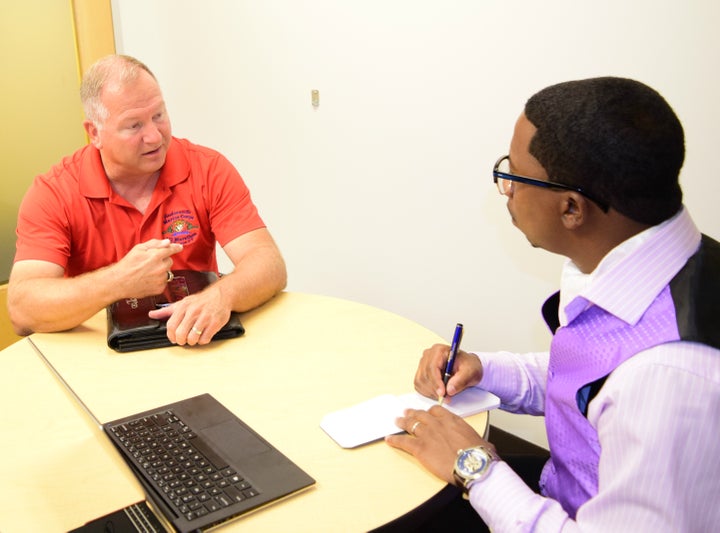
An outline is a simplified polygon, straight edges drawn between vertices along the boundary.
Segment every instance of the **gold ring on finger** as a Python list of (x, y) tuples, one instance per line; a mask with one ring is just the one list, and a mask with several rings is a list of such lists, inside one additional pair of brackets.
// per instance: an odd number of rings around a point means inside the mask
[(416, 428), (419, 426), (420, 422), (421, 421), (416, 421), (412, 426), (409, 432), (411, 434), (414, 436), (416, 436)]

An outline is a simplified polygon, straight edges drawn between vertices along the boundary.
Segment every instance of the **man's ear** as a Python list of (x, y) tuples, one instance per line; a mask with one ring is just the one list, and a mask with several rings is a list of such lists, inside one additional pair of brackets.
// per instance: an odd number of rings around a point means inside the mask
[(90, 141), (95, 147), (99, 149), (101, 148), (101, 144), (99, 136), (99, 128), (95, 124), (95, 123), (89, 120), (85, 120), (83, 123), (83, 126), (87, 134)]
[(561, 216), (563, 225), (568, 229), (576, 229), (583, 225), (588, 207), (588, 200), (580, 194), (575, 192), (568, 192), (563, 195), (562, 211)]

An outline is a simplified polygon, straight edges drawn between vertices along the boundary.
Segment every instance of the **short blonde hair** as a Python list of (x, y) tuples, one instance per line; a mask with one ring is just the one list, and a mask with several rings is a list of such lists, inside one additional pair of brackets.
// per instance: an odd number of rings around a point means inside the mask
[(94, 63), (84, 75), (80, 88), (80, 96), (86, 118), (91, 121), (99, 128), (108, 117), (108, 111), (101, 100), (101, 94), (106, 85), (111, 81), (123, 85), (135, 80), (143, 70), (156, 79), (151, 70), (142, 62), (131, 56), (118, 54), (105, 56)]

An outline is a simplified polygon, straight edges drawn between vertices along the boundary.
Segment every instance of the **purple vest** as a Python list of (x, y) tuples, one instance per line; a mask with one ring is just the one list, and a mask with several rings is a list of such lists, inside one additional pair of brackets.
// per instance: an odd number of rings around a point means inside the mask
[(547, 379), (545, 420), (551, 456), (543, 471), (540, 481), (542, 493), (558, 501), (573, 519), (579, 507), (598, 492), (598, 466), (600, 450), (597, 434), (586, 418), (578, 398), (579, 391), (589, 385), (596, 392), (610, 373), (623, 362), (639, 352), (657, 345), (681, 339), (705, 344), (720, 349), (720, 329), (716, 326), (720, 311), (720, 243), (703, 235), (700, 248), (655, 299), (636, 325), (630, 325), (594, 305), (587, 308), (587, 300), (579, 296), (567, 305), (568, 325), (557, 330), (558, 293), (550, 298), (542, 310), (546, 320), (555, 334), (551, 345)]
[(567, 513), (574, 518), (579, 506), (598, 492), (598, 465), (600, 450), (597, 434), (578, 406), (577, 393), (584, 386), (606, 376), (624, 361), (641, 351), (656, 345), (680, 339), (670, 289), (666, 287), (651, 305), (638, 323), (633, 327), (595, 305), (584, 311), (588, 301), (579, 296), (568, 305), (569, 319), (574, 308), (579, 314), (564, 327), (558, 329), (551, 343), (545, 406), (545, 422), (551, 456), (543, 471), (540, 482), (543, 494), (559, 501)]

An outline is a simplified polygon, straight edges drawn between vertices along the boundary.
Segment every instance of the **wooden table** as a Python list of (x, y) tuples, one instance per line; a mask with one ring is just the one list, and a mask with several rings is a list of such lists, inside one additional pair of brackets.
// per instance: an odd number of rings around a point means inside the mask
[[(445, 485), (418, 465), (414, 458), (380, 441), (351, 450), (340, 448), (318, 425), (325, 414), (385, 393), (400, 394), (412, 391), (412, 381), (422, 350), (437, 342), (448, 342), (416, 323), (377, 308), (330, 297), (286, 292), (241, 318), (247, 333), (242, 337), (195, 348), (174, 347), (122, 354), (107, 348), (104, 311), (70, 332), (32, 335), (32, 340), (49, 362), (102, 423), (208, 391), (317, 480), (314, 488), (223, 526), (226, 531), (367, 531), (406, 513), (437, 493)], [(26, 339), (0, 353), (4, 428), (19, 428), (4, 444), (0, 468), (3, 477), (0, 516), (0, 531), (65, 530), (143, 498), (138, 484), (97, 428), (31, 349)], [(45, 494), (40, 502), (30, 502), (30, 494), (37, 486), (54, 493), (44, 471), (56, 475), (68, 471), (76, 473), (66, 494)], [(488, 425), (486, 412), (467, 419), (482, 433)], [(10, 411), (11, 405), (24, 409), (31, 404), (33, 421)], [(89, 494), (93, 505), (70, 505), (80, 494)], [(20, 494), (4, 494), (21, 479), (25, 480)], [(51, 437), (41, 438), (44, 426), (50, 427)], [(33, 474), (21, 473), (26, 466)]]

